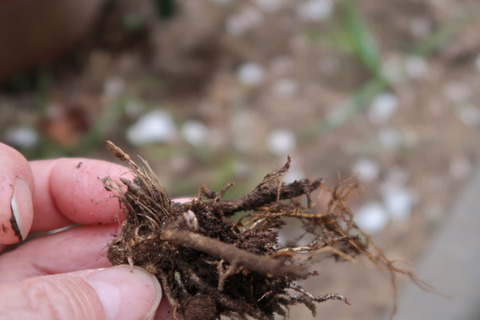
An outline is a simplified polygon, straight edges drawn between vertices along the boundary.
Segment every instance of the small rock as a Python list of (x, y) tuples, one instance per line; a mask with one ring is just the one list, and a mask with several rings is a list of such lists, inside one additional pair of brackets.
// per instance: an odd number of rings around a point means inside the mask
[(38, 143), (39, 139), (39, 134), (34, 128), (26, 126), (17, 126), (6, 129), (4, 136), (6, 142), (17, 147), (28, 148), (32, 148)]
[(296, 146), (296, 138), (294, 134), (290, 130), (284, 129), (278, 129), (273, 131), (268, 135), (266, 143), (269, 151), (277, 155), (285, 155), (294, 150)]
[(355, 221), (360, 228), (367, 233), (372, 234), (377, 233), (383, 230), (387, 226), (388, 220), (388, 216), (383, 206), (378, 202), (370, 202), (363, 205), (357, 212), (354, 218)]
[(245, 84), (253, 86), (258, 85), (264, 80), (265, 75), (265, 71), (263, 67), (255, 63), (247, 62), (242, 64), (239, 68), (237, 72), (237, 76), (240, 81)]
[(161, 110), (155, 110), (144, 115), (133, 125), (127, 130), (127, 139), (133, 144), (139, 146), (152, 143), (173, 141), (177, 134), (175, 124), (172, 117), (168, 112)]
[(331, 16), (333, 11), (333, 2), (330, 0), (309, 0), (297, 6), (297, 14), (299, 18), (305, 21), (320, 21), (325, 20)]
[(208, 128), (202, 123), (198, 121), (193, 120), (189, 120), (183, 124), (181, 129), (181, 133), (183, 137), (186, 141), (192, 145), (198, 146), (204, 143), (208, 135)]
[(364, 158), (360, 158), (362, 159), (359, 159), (353, 164), (352, 171), (354, 174), (358, 174), (358, 179), (363, 182), (366, 183), (371, 182), (377, 179), (379, 175), (380, 171), (380, 167), (379, 167), (378, 163), (372, 160)]
[(291, 79), (284, 78), (277, 81), (273, 84), (272, 89), (273, 93), (278, 96), (285, 97), (289, 97), (293, 96), (296, 92), (298, 88), (298, 83)]
[(388, 150), (392, 150), (396, 149), (403, 144), (403, 139), (402, 135), (398, 130), (391, 128), (387, 128), (380, 130), (378, 134), (378, 138), (381, 144), (384, 148)]
[(480, 110), (477, 106), (470, 104), (460, 107), (457, 111), (457, 117), (465, 124), (470, 127), (478, 127), (480, 124)]
[(226, 19), (226, 28), (227, 32), (235, 36), (239, 36), (245, 33), (255, 27), (259, 26), (263, 22), (264, 18), (261, 12), (256, 8), (252, 6), (248, 6), (241, 12), (234, 15), (230, 16)]
[(443, 91), (447, 98), (454, 102), (458, 103), (457, 104), (461, 103), (466, 100), (470, 96), (471, 92), (469, 89), (463, 82), (459, 81), (455, 81), (448, 84)]
[(404, 72), (402, 66), (401, 59), (400, 57), (396, 55), (391, 55), (393, 56), (387, 56), (382, 63), (382, 71), (385, 76), (388, 80), (388, 82), (393, 84), (396, 83), (403, 81), (404, 77)]
[(303, 169), (295, 162), (292, 162), (292, 163), (287, 173), (284, 175), (283, 180), (284, 183), (289, 183), (305, 178), (305, 173)]
[(408, 76), (416, 79), (421, 78), (427, 75), (429, 68), (426, 59), (419, 57), (415, 56), (414, 56), (407, 58), (405, 64), (405, 71)]
[(383, 93), (376, 96), (373, 100), (369, 110), (368, 115), (370, 121), (375, 124), (383, 124), (390, 120), (397, 110), (399, 106), (399, 102), (397, 96), (391, 93)]
[(408, 218), (411, 214), (412, 208), (415, 200), (414, 193), (410, 189), (406, 188), (398, 188), (396, 189), (389, 189), (384, 192), (383, 199), (384, 204), (387, 211), (393, 220), (404, 220)]
[(106, 97), (112, 99), (114, 99), (120, 96), (125, 90), (125, 82), (123, 78), (117, 76), (113, 76), (108, 78), (107, 78), (104, 83), (104, 87), (103, 92)]

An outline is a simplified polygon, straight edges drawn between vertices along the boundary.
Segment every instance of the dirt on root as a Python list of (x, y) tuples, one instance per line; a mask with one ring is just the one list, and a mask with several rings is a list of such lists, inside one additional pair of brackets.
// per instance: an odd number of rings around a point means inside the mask
[[(319, 213), (315, 211), (316, 201), (312, 199), (312, 192), (324, 188), (323, 179), (304, 179), (285, 184), (281, 179), (290, 167), (290, 157), (283, 167), (266, 175), (252, 191), (244, 196), (230, 200), (223, 199), (226, 192), (234, 183), (227, 184), (218, 194), (204, 186), (200, 187), (198, 197), (187, 203), (174, 203), (146, 162), (140, 167), (125, 153), (111, 142), (107, 142), (107, 147), (120, 159), (127, 162), (134, 175), (134, 180), (114, 181), (109, 177), (102, 179), (106, 189), (114, 192), (126, 213), (121, 232), (108, 246), (108, 258), (114, 265), (123, 264), (143, 267), (158, 278), (175, 314), (181, 315), (185, 319), (217, 319), (221, 316), (262, 319), (274, 319), (275, 314), (286, 316), (290, 305), (303, 304), (315, 315), (317, 303), (329, 300), (340, 300), (349, 304), (344, 296), (334, 293), (314, 295), (295, 282), (318, 275), (309, 269), (317, 261), (313, 257), (318, 257), (352, 261), (357, 254), (365, 255), (377, 264), (386, 267), (392, 274), (396, 272), (408, 273), (394, 268), (379, 250), (374, 254), (368, 251), (368, 237), (353, 223), (351, 211), (345, 206), (345, 200), (359, 187), (353, 179), (341, 180), (332, 192), (332, 198), (325, 213)], [(278, 232), (285, 224), (284, 217), (292, 217), (301, 221), (303, 235), (293, 242), (284, 244), (279, 241)], [(240, 213), (241, 217), (234, 223), (232, 218)]]

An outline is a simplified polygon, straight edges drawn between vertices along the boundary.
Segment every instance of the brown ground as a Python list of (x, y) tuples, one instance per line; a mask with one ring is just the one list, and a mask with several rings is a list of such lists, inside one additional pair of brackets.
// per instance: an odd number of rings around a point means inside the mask
[[(91, 39), (79, 50), (51, 69), (26, 78), (34, 85), (22, 92), (12, 84), (0, 97), (1, 116), (0, 127), (7, 141), (6, 132), (18, 124), (33, 128), (40, 133), (40, 141), (35, 147), (22, 150), (34, 158), (62, 155), (75, 155), (110, 158), (104, 150), (103, 141), (108, 138), (121, 144), (130, 154), (141, 154), (159, 175), (163, 184), (177, 196), (195, 194), (199, 185), (204, 184), (217, 191), (227, 182), (233, 180), (246, 189), (231, 192), (240, 194), (252, 188), (266, 172), (282, 165), (288, 152), (293, 158), (292, 169), (304, 175), (324, 177), (331, 186), (335, 185), (337, 171), (346, 176), (355, 173), (354, 164), (361, 158), (377, 163), (379, 171), (371, 180), (362, 182), (365, 191), (351, 204), (355, 209), (370, 201), (382, 201), (384, 190), (393, 184), (407, 189), (416, 195), (416, 201), (408, 219), (394, 221), (374, 237), (385, 248), (390, 258), (411, 261), (420, 255), (431, 234), (442, 221), (456, 192), (467, 178), (479, 155), (478, 137), (480, 124), (479, 91), (480, 15), (477, 1), (393, 1), (367, 0), (361, 2), (360, 10), (378, 46), (381, 62), (392, 80), (386, 85), (375, 76), (375, 69), (369, 62), (376, 55), (363, 39), (359, 48), (366, 48), (362, 57), (345, 30), (348, 10), (335, 1), (333, 19), (321, 21), (304, 21), (297, 14), (297, 8), (305, 1), (285, 2), (272, 12), (260, 6), (261, 1), (230, 2), (199, 0), (184, 1), (183, 10), (171, 21), (157, 21), (151, 9), (151, 2), (123, 0)], [(358, 266), (331, 263), (329, 268), (324, 264), (316, 282), (309, 281), (306, 285), (313, 292), (336, 292), (347, 296), (352, 306), (329, 302), (318, 306), (318, 319), (379, 319), (391, 303), (388, 278), (379, 276), (368, 263)], [(208, 126), (208, 136), (203, 144), (194, 147), (180, 135), (166, 143), (133, 148), (125, 139), (125, 128), (132, 125), (145, 111), (161, 107), (172, 114), (179, 128), (188, 120), (196, 120)], [(382, 121), (371, 120), (371, 99), (383, 92), (392, 92), (398, 98), (398, 108), (392, 117)], [(297, 137), (295, 146), (284, 152), (273, 153), (266, 145), (267, 138), (275, 129), (287, 129)], [(239, 80), (238, 70), (246, 61), (260, 65), (264, 73), (259, 83), (248, 85)], [(232, 35), (225, 31), (228, 19), (243, 12), (252, 27), (239, 35)], [(144, 27), (119, 32), (124, 11), (144, 20)], [(295, 308), (291, 318), (310, 319)], [(348, 104), (353, 97), (364, 103), (357, 105)], [(403, 67), (407, 70), (405, 74), (390, 76)], [(385, 137), (394, 139), (393, 145), (384, 141)]]

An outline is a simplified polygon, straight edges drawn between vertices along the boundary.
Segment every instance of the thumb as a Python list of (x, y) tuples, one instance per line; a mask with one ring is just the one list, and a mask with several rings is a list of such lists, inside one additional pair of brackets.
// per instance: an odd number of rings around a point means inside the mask
[(131, 272), (128, 266), (123, 265), (109, 268), (83, 271), (73, 273), (34, 277), (20, 282), (10, 283), (0, 286), (0, 319), (104, 319), (108, 320), (119, 319), (152, 319), (159, 304), (162, 295), (160, 284), (154, 276), (140, 268), (134, 267)]

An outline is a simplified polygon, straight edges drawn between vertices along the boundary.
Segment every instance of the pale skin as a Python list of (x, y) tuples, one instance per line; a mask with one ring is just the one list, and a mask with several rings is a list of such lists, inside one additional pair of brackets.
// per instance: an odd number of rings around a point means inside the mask
[[(12, 148), (0, 143), (0, 253), (0, 297), (0, 318), (59, 319), (171, 319), (171, 310), (165, 302), (160, 303), (161, 289), (157, 280), (139, 267), (132, 272), (128, 266), (112, 267), (105, 256), (106, 245), (119, 230), (122, 215), (117, 200), (103, 188), (100, 179), (109, 175), (114, 179), (131, 176), (125, 167), (98, 160), (69, 158), (28, 162), (22, 155)], [(32, 240), (20, 242), (20, 238), (24, 238), (29, 234), (48, 231), (76, 224), (81, 226), (56, 234), (40, 236)], [(16, 248), (9, 250), (8, 246), (18, 243)]]

